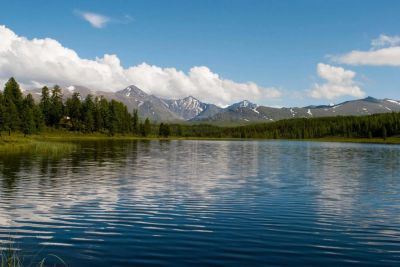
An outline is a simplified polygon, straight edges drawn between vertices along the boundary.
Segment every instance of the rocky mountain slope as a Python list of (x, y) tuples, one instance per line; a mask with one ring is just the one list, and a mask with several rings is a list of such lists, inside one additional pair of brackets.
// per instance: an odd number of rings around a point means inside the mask
[(167, 103), (169, 109), (176, 114), (180, 116), (181, 119), (186, 120), (190, 120), (197, 117), (201, 114), (207, 114), (206, 118), (207, 117), (211, 116), (217, 113), (222, 109), (217, 106), (212, 104), (206, 104), (191, 96), (185, 98), (176, 100), (171, 100), (165, 99), (164, 102)]

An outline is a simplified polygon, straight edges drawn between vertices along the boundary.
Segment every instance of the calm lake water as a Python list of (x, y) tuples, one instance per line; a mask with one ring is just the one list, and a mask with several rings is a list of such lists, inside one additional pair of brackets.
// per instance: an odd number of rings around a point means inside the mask
[(23, 251), (26, 263), (35, 262), (47, 256), (55, 262), (49, 254), (55, 254), (63, 259), (71, 266), (242, 266), (400, 266), (400, 146), (306, 142), (272, 141), (135, 141), (129, 142), (82, 142), (79, 151), (60, 159), (26, 155), (0, 158), (0, 240), (2, 248), (11, 245)]

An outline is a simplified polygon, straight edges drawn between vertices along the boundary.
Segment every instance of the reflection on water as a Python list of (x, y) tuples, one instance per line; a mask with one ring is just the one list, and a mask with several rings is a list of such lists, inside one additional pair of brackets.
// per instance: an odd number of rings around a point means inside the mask
[(250, 265), (254, 266), (277, 265), (366, 265), (399, 266), (400, 259), (400, 146), (302, 142), (177, 141), (91, 142), (81, 144), (81, 150), (63, 158), (51, 158), (25, 155), (0, 158), (0, 241), (3, 247), (10, 242), (28, 254), (27, 258), (34, 261), (50, 253), (60, 256), (72, 266), (94, 265), (99, 266), (166, 265)]

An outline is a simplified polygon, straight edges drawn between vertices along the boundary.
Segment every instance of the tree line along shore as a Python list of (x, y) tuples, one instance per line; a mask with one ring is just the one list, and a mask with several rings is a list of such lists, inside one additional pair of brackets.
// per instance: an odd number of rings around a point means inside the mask
[(59, 135), (79, 134), (81, 136), (103, 136), (112, 137), (121, 136), (137, 138), (201, 138), (266, 139), (311, 139), (367, 141), (371, 140), (388, 140), (392, 143), (400, 143), (397, 138), (400, 134), (400, 113), (388, 113), (363, 116), (345, 116), (314, 118), (302, 118), (281, 120), (276, 122), (258, 123), (241, 126), (219, 126), (212, 124), (165, 123), (152, 122), (147, 118), (141, 118), (137, 110), (129, 111), (125, 105), (118, 101), (90, 95), (83, 99), (78, 93), (74, 93), (70, 98), (63, 100), (62, 91), (58, 85), (51, 88), (43, 87), (40, 101), (36, 103), (30, 93), (24, 96), (18, 83), (14, 78), (10, 78), (5, 85), (3, 92), (0, 92), (0, 131), (3, 139), (15, 133), (19, 133), (25, 136), (34, 135), (46, 136), (47, 133), (55, 132)]

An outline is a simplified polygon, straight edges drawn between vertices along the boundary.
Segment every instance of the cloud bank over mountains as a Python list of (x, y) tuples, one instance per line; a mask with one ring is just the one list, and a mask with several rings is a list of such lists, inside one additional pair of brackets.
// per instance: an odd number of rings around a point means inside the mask
[[(165, 68), (143, 62), (143, 63), (125, 68), (121, 64), (120, 60), (116, 54), (105, 54), (101, 57), (90, 59), (82, 58), (72, 49), (65, 47), (56, 40), (49, 38), (40, 38), (28, 39), (15, 33), (4, 25), (0, 25), (0, 87), (11, 76), (16, 77), (24, 89), (36, 88), (41, 86), (58, 84), (62, 86), (81, 85), (95, 90), (108, 91), (115, 91), (120, 90), (130, 85), (136, 85), (148, 94), (153, 94), (159, 97), (177, 99), (186, 97), (191, 95), (205, 102), (213, 103), (222, 106), (226, 106), (245, 99), (255, 102), (279, 99), (286, 94), (281, 90), (274, 87), (262, 87), (253, 82), (236, 82), (222, 77), (205, 66), (194, 66), (186, 72), (172, 67)], [(308, 90), (297, 91), (299, 96), (304, 96), (319, 99), (333, 100), (343, 97), (363, 98), (366, 94), (355, 79), (356, 73), (351, 70), (347, 70), (342, 67), (319, 63), (317, 67), (317, 74), (321, 81), (313, 84)], [(331, 58), (334, 63), (349, 65), (400, 66), (400, 36), (391, 36), (383, 34), (371, 41), (371, 48), (367, 51), (356, 50), (340, 55)], [(88, 12), (81, 12), (80, 15), (94, 27), (101, 28), (114, 20), (110, 17)], [(130, 21), (131, 17), (127, 16), (126, 21)]]
[[(164, 68), (144, 63), (126, 68), (122, 66), (119, 58), (115, 55), (106, 54), (102, 57), (91, 59), (82, 58), (73, 50), (65, 47), (56, 40), (49, 38), (41, 38), (28, 39), (18, 35), (5, 26), (0, 26), (0, 81), (3, 82), (11, 76), (15, 76), (25, 88), (32, 88), (44, 85), (58, 84), (62, 86), (75, 85), (82, 85), (96, 90), (113, 91), (122, 89), (129, 85), (133, 84), (141, 88), (147, 93), (154, 94), (161, 97), (180, 98), (192, 95), (204, 101), (224, 106), (243, 99), (254, 101), (266, 100), (280, 97), (282, 93), (276, 88), (264, 88), (252, 82), (242, 83), (223, 78), (205, 66), (194, 66), (187, 73), (173, 68)], [(95, 25), (102, 26), (103, 20), (96, 19), (91, 21)]]

